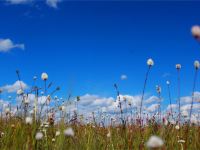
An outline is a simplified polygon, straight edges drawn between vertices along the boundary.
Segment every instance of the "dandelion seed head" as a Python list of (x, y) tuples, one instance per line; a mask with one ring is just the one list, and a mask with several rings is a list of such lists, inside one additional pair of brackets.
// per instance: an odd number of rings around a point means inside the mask
[(199, 37), (200, 39), (200, 26), (196, 25), (194, 25), (191, 29), (191, 30), (193, 37), (198, 39)]
[(195, 60), (197, 61), (194, 61), (194, 65), (195, 69), (199, 69), (200, 65), (199, 61)]
[(55, 138), (54, 139), (53, 137), (52, 142), (55, 142)]
[(147, 142), (147, 147), (150, 148), (157, 148), (162, 147), (162, 146), (164, 143), (162, 139), (160, 137), (156, 136), (151, 136)]
[(176, 66), (175, 66), (177, 70), (180, 70), (181, 68), (181, 64), (176, 64)]
[(35, 137), (37, 141), (38, 140), (41, 140), (43, 137), (43, 133), (41, 132), (37, 132)]
[(178, 140), (178, 143), (185, 143), (185, 140)]
[(151, 58), (147, 60), (147, 65), (149, 66), (153, 66), (154, 64), (154, 62)]
[(64, 134), (65, 136), (69, 136), (73, 137), (74, 136), (74, 132), (72, 128), (70, 127), (64, 130)]
[(27, 117), (26, 116), (25, 123), (31, 125), (32, 123), (32, 117)]
[(107, 133), (107, 137), (110, 138), (111, 136), (111, 132), (110, 131)]
[(181, 129), (180, 128), (179, 125), (176, 125), (175, 128), (177, 130)]
[(48, 79), (48, 74), (44, 72), (43, 74), (42, 72), (41, 79), (45, 81), (46, 80)]
[(60, 135), (60, 131), (56, 131), (55, 137), (56, 135), (56, 137)]

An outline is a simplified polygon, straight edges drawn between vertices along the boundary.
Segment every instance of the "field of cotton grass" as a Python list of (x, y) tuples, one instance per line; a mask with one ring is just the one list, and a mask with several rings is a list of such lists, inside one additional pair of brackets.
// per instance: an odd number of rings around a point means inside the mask
[[(154, 66), (154, 62), (151, 58), (147, 60), (147, 69), (144, 80), (143, 87), (140, 99), (140, 107), (135, 107), (129, 96), (123, 96), (120, 92), (118, 85), (114, 84), (113, 88), (116, 92), (116, 108), (109, 113), (100, 109), (89, 114), (83, 114), (79, 107), (82, 97), (78, 96), (74, 97), (69, 94), (67, 98), (60, 98), (55, 95), (60, 91), (60, 87), (56, 87), (52, 82), (48, 82), (48, 73), (41, 73), (41, 80), (35, 76), (33, 78), (34, 85), (28, 90), (24, 88), (24, 84), (21, 79), (21, 75), (19, 70), (16, 71), (17, 82), (18, 86), (16, 97), (13, 98), (8, 95), (8, 99), (15, 99), (16, 105), (9, 103), (2, 105), (1, 109), (0, 130), (0, 149), (4, 150), (20, 150), (24, 149), (31, 150), (63, 150), (61, 149), (84, 150), (109, 149), (114, 150), (143, 149), (182, 150), (200, 150), (200, 123), (199, 110), (194, 109), (200, 101), (195, 99), (195, 94), (199, 68), (200, 64), (198, 60), (194, 61), (194, 73), (192, 93), (190, 103), (187, 107), (188, 109), (181, 109), (180, 92), (181, 64), (174, 64), (177, 71), (177, 93), (178, 97), (177, 104), (177, 110), (174, 112), (174, 104), (172, 102), (170, 81), (166, 81), (169, 107), (166, 112), (162, 110), (162, 89), (158, 84), (155, 89), (157, 93), (158, 103), (155, 107), (156, 113), (147, 113), (144, 108), (144, 97), (148, 83), (148, 79), (151, 74), (151, 70)], [(193, 26), (191, 31), (194, 38), (200, 43), (200, 26)], [(0, 88), (0, 97), (4, 90)], [(37, 85), (38, 81), (41, 84)]]

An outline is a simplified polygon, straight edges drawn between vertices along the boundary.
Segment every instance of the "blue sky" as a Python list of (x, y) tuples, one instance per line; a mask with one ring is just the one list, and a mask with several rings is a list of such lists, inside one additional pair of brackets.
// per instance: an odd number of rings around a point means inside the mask
[[(199, 59), (200, 55), (200, 45), (193, 38), (190, 31), (192, 26), (200, 23), (200, 2), (138, 2), (130, 1), (126, 2), (84, 1), (66, 1), (60, 2), (56, 8), (50, 7), (44, 2), (29, 2), (25, 4), (12, 4), (2, 1), (0, 3), (0, 39), (9, 39), (16, 43), (24, 44), (24, 50), (19, 47), (14, 48), (7, 52), (0, 52), (0, 59), (1, 66), (0, 75), (0, 85), (12, 84), (17, 80), (15, 72), (16, 68), (20, 70), (23, 81), (29, 85), (32, 85), (32, 77), (35, 75), (40, 76), (43, 71), (49, 73), (49, 81), (53, 81), (55, 85), (59, 85), (61, 89), (60, 95), (64, 97), (70, 92), (74, 95), (83, 95), (87, 93), (105, 96), (115, 96), (114, 83), (118, 83), (120, 91), (124, 94), (136, 95), (141, 93), (143, 85), (145, 73), (147, 69), (146, 62), (147, 58), (153, 58), (155, 65), (151, 72), (146, 91), (151, 95), (156, 95), (155, 86), (158, 84), (162, 86), (163, 96), (167, 98), (166, 80), (170, 80), (172, 84), (172, 95), (174, 99), (177, 96), (176, 91), (176, 73), (175, 64), (182, 63), (181, 76), (181, 96), (190, 95), (192, 87), (193, 77), (194, 71), (193, 62)], [(124, 74), (128, 76), (127, 80), (121, 80), (120, 76)], [(197, 91), (200, 88), (198, 79)]]

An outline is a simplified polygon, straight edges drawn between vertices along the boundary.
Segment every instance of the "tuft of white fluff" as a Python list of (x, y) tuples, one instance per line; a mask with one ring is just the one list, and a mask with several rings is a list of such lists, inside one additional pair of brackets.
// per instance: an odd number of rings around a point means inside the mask
[(154, 62), (151, 58), (147, 60), (147, 65), (149, 66), (153, 66), (154, 64)]
[(37, 141), (38, 140), (41, 140), (43, 137), (43, 133), (41, 132), (37, 132), (35, 137)]
[(200, 38), (200, 26), (196, 25), (194, 25), (191, 29), (192, 35), (196, 38)]
[(175, 128), (177, 130), (181, 129), (180, 128), (179, 125), (176, 125)]
[(161, 147), (164, 143), (162, 139), (159, 137), (154, 135), (152, 136), (151, 136), (147, 142), (147, 147), (150, 148), (157, 148)]
[(74, 132), (72, 128), (70, 127), (64, 130), (64, 134), (65, 136), (69, 136), (73, 137), (74, 136)]
[(56, 135), (56, 137), (60, 135), (60, 131), (56, 131), (55, 137)]
[(32, 122), (32, 118), (30, 117), (26, 117), (25, 122), (26, 124), (30, 124), (31, 126)]

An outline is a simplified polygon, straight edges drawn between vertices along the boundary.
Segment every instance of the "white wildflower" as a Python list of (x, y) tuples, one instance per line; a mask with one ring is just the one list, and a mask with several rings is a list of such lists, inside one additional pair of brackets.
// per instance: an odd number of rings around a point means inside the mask
[(176, 125), (175, 128), (177, 130), (181, 129), (180, 128), (179, 125)]
[(41, 79), (45, 81), (46, 80), (48, 79), (48, 74), (46, 73), (42, 73), (41, 78)]
[(177, 70), (180, 70), (181, 68), (181, 64), (176, 64), (176, 66), (175, 66)]
[(157, 148), (161, 147), (164, 143), (162, 139), (160, 137), (156, 136), (151, 136), (148, 141), (147, 143), (147, 147), (150, 148)]
[(56, 135), (56, 137), (60, 135), (60, 131), (56, 131), (55, 137)]
[(194, 38), (200, 38), (200, 26), (196, 25), (192, 27), (191, 30), (192, 34)]
[(199, 69), (200, 65), (199, 61), (195, 61), (194, 64), (195, 69)]
[(41, 140), (43, 137), (43, 133), (41, 132), (37, 132), (35, 137), (37, 141), (38, 140)]
[(26, 117), (25, 121), (27, 125), (28, 124), (32, 124), (32, 118), (30, 117)]
[(72, 128), (70, 127), (64, 130), (64, 134), (65, 136), (69, 136), (73, 137), (74, 136), (74, 132)]
[(153, 66), (154, 64), (154, 62), (151, 58), (147, 60), (147, 65), (149, 66)]

